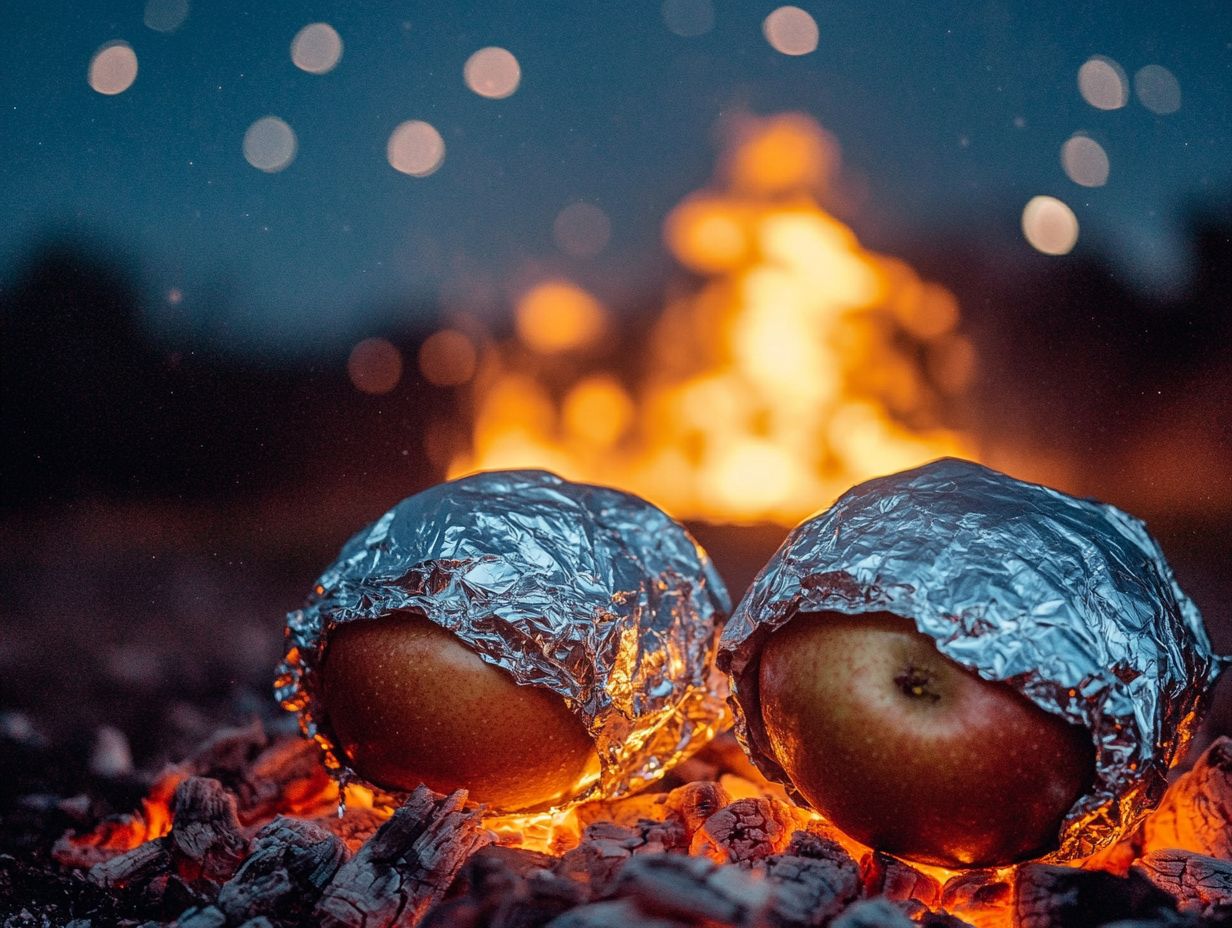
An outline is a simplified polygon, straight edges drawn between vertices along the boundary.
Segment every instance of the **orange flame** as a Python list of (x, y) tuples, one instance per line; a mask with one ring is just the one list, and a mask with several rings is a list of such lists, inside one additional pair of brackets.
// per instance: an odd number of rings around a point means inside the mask
[[(641, 373), (614, 357), (611, 320), (595, 298), (568, 281), (547, 280), (529, 289), (518, 304), (516, 337), (490, 346), (474, 381), (474, 415), (468, 450), (447, 462), (450, 477), (482, 469), (543, 466), (568, 478), (617, 486), (641, 494), (680, 518), (793, 524), (858, 481), (951, 454), (973, 456), (965, 437), (940, 425), (941, 407), (968, 385), (976, 361), (970, 342), (958, 333), (959, 307), (949, 291), (921, 280), (905, 263), (864, 250), (851, 230), (818, 203), (837, 162), (837, 146), (811, 118), (789, 115), (738, 123), (714, 187), (685, 198), (665, 219), (665, 241), (675, 257), (701, 284), (668, 302), (642, 341), (624, 348)], [(596, 369), (606, 350), (609, 370)]]

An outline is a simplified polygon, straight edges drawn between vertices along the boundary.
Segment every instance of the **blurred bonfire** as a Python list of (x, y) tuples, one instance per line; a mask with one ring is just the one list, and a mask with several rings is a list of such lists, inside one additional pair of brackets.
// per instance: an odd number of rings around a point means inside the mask
[[(620, 328), (592, 295), (565, 279), (542, 279), (522, 293), (516, 305), (515, 336), (488, 342), (469, 398), (470, 428), (438, 423), (433, 451), (453, 476), (480, 469), (542, 466), (575, 480), (614, 485), (641, 494), (680, 518), (716, 522), (793, 524), (858, 481), (951, 454), (974, 457), (973, 442), (943, 423), (974, 374), (975, 352), (959, 330), (959, 304), (946, 288), (923, 281), (907, 264), (863, 249), (853, 232), (821, 206), (837, 166), (837, 145), (813, 120), (799, 114), (759, 119), (748, 115), (732, 121), (714, 185), (684, 199), (666, 218), (664, 237), (674, 257), (696, 277), (667, 297), (658, 316)], [(475, 331), (474, 319), (462, 318), (457, 326)]]

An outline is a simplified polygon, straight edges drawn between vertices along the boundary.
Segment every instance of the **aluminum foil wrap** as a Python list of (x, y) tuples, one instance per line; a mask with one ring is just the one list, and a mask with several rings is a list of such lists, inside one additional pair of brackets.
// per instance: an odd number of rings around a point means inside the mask
[(940, 651), (989, 680), (1004, 681), (1044, 709), (1090, 730), (1097, 750), (1094, 787), (1067, 812), (1052, 860), (1085, 857), (1125, 835), (1162, 796), (1169, 767), (1182, 756), (1223, 662), (1212, 650), (1198, 610), (1177, 584), (1159, 548), (1140, 521), (1114, 507), (1019, 481), (974, 463), (949, 458), (856, 486), (826, 511), (798, 526), (756, 578), (723, 632), (718, 662), (730, 674), (737, 735), (754, 762), (768, 777), (792, 788), (787, 775), (773, 757), (757, 705), (757, 655), (766, 636), (800, 612), (833, 612), (851, 615), (887, 611), (913, 620), (920, 631), (934, 638)]
[(715, 669), (713, 658), (721, 625), (731, 609), (729, 597), (707, 554), (681, 525), (645, 500), (611, 489), (571, 483), (541, 470), (483, 473), (437, 486), (405, 500), (353, 537), (316, 583), (305, 607), (287, 615), (287, 653), (278, 669), (275, 691), (284, 708), (297, 713), (302, 731), (322, 746), (327, 767), (342, 777), (354, 775), (332, 741), (318, 704), (318, 671), (331, 630), (340, 623), (375, 619), (398, 610), (417, 611), (465, 641), (486, 661), (507, 670), (520, 685), (540, 685), (560, 694), (595, 739), (601, 770), (573, 800), (619, 796), (642, 788), (706, 743), (728, 721), (725, 677)]

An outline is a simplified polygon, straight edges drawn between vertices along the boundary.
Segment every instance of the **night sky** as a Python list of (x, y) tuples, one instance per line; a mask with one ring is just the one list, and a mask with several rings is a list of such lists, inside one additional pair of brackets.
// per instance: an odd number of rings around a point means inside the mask
[[(818, 118), (843, 146), (842, 213), (869, 244), (888, 250), (943, 233), (1004, 243), (1010, 253), (1034, 254), (1018, 227), (1024, 204), (1035, 195), (1057, 196), (1075, 210), (1081, 229), (1078, 248), (1106, 250), (1139, 286), (1165, 290), (1182, 285), (1187, 267), (1180, 231), (1185, 209), (1232, 192), (1232, 7), (1224, 0), (1185, 3), (945, 2), (805, 3), (821, 32), (816, 52), (790, 57), (770, 47), (761, 23), (779, 4), (669, 0), (687, 20), (700, 35), (676, 35), (660, 2), (249, 4), (199, 1), (174, 32), (149, 29), (143, 1), (73, 3), (9, 0), (0, 12), (7, 50), (0, 58), (0, 115), (5, 155), (0, 180), (0, 282), (9, 283), (40, 240), (56, 234), (84, 235), (136, 269), (154, 330), (171, 336), (221, 322), (237, 348), (311, 349), (320, 340), (367, 331), (464, 289), (498, 306), (536, 273), (567, 274), (616, 306), (656, 292), (670, 266), (659, 239), (663, 215), (713, 171), (717, 125), (730, 114), (801, 110)], [(396, 172), (385, 156), (390, 133), (405, 120), (427, 120), (443, 135), (447, 153), (439, 171), (421, 179)], [(611, 220), (611, 240), (595, 258), (569, 257), (553, 243), (553, 219), (575, 200), (597, 204)], [(472, 53), (488, 45), (509, 49), (521, 65), (521, 83), (508, 99), (485, 99), (465, 86), (462, 67)], [(270, 114), (287, 121), (298, 138), (298, 153), (286, 170), (269, 174), (247, 164), (242, 143), (248, 126)], [(1128, 105), (1106, 112), (1083, 101), (1077, 69), (1094, 54), (1116, 60), (1130, 78)], [(291, 39), (313, 21), (330, 23), (345, 44), (338, 66), (323, 76), (304, 72), (291, 62)], [(93, 91), (86, 74), (96, 50), (114, 39), (130, 43), (140, 64), (135, 83), (117, 96)], [(1061, 170), (1060, 146), (1080, 130), (1089, 133), (1108, 154), (1111, 174), (1103, 187), (1079, 187)], [(1181, 107), (1168, 115), (1151, 112), (1133, 92), (1134, 75), (1146, 65), (1163, 66), (1180, 83)]]

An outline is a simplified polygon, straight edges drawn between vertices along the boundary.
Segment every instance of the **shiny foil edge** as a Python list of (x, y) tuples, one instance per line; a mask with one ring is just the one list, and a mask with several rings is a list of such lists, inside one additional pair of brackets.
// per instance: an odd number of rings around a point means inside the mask
[(287, 614), (285, 654), (277, 669), (274, 692), (283, 708), (296, 714), (302, 733), (320, 745), (327, 770), (343, 780), (360, 780), (330, 736), (315, 686), (330, 631), (343, 622), (373, 620), (398, 610), (415, 610), (468, 643), (484, 661), (507, 670), (520, 685), (542, 685), (560, 694), (595, 739), (601, 771), (558, 811), (595, 798), (617, 798), (645, 787), (692, 754), (730, 723), (725, 676), (716, 669), (714, 659), (721, 627), (731, 609), (730, 598), (707, 553), (681, 524), (645, 500), (614, 489), (571, 483), (544, 471), (484, 472), (439, 485), (404, 500), (350, 539), (317, 581), (304, 607)]
[(1168, 769), (1182, 758), (1227, 659), (1215, 656), (1197, 607), (1180, 588), (1159, 547), (1141, 521), (1112, 506), (1021, 481), (971, 462), (948, 458), (856, 486), (825, 511), (797, 526), (754, 580), (723, 631), (717, 663), (729, 676), (736, 735), (757, 768), (807, 806), (773, 756), (757, 707), (757, 657), (766, 636), (800, 612), (831, 611), (852, 616), (885, 611), (905, 616), (935, 640), (940, 651), (989, 680), (1006, 682), (1042, 708), (1090, 730), (1096, 750), (1096, 774), (1092, 789), (1075, 803), (1063, 821), (1057, 849), (1043, 858), (1059, 862), (1087, 857), (1126, 836), (1162, 797)]

